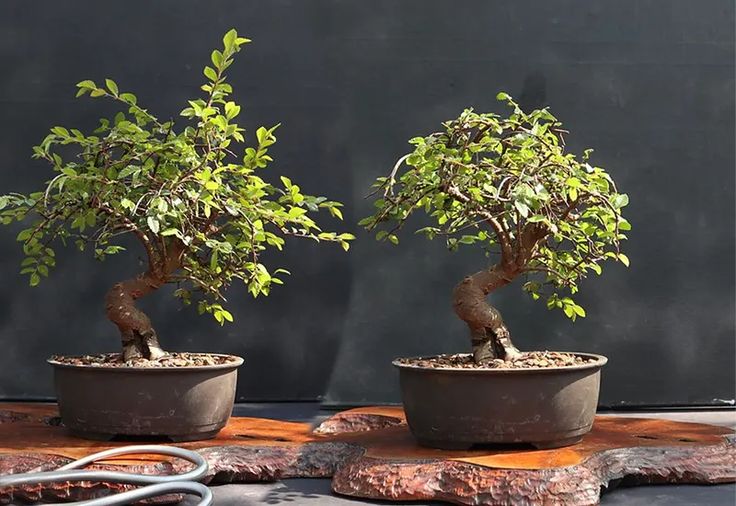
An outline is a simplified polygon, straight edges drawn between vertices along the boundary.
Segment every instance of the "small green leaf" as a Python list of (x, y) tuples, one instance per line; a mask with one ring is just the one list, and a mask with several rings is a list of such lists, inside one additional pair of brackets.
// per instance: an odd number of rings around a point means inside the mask
[(152, 216), (148, 216), (147, 219), (147, 223), (149, 228), (152, 233), (156, 234), (158, 233), (160, 228), (160, 224), (158, 220), (154, 217)]
[(627, 267), (631, 266), (630, 265), (630, 262), (628, 256), (622, 253), (619, 253), (617, 257), (619, 258), (617, 259)]
[(76, 84), (77, 87), (87, 89), (96, 89), (97, 87), (93, 80), (84, 80)]
[(126, 102), (132, 105), (136, 105), (137, 101), (137, 97), (134, 94), (130, 93), (122, 93), (121, 95), (120, 93), (120, 98)]
[(58, 126), (51, 128), (52, 132), (59, 136), (64, 137), (68, 137), (70, 136), (69, 132), (66, 128)]
[(224, 47), (228, 50), (232, 50), (234, 48), (235, 42), (237, 38), (237, 33), (235, 29), (231, 29), (224, 35), (223, 40)]
[(268, 130), (264, 127), (263, 128), (262, 126), (257, 129), (256, 134), (257, 139), (259, 144), (264, 144), (269, 134)]
[(222, 53), (218, 50), (214, 50), (211, 54), (211, 60), (213, 64), (216, 68), (221, 68), (223, 61), (223, 57)]
[(225, 113), (228, 120), (232, 119), (236, 117), (240, 113), (241, 107), (237, 105), (233, 102), (227, 102), (225, 105)]
[(105, 79), (105, 82), (107, 87), (113, 95), (117, 96), (119, 92), (117, 84), (112, 80), (110, 79)]
[(614, 208), (619, 209), (620, 209), (628, 205), (629, 202), (629, 198), (627, 194), (618, 194), (613, 197), (611, 204)]
[(212, 68), (208, 66), (206, 66), (203, 72), (205, 76), (209, 79), (213, 81), (217, 81), (217, 75), (216, 71)]
[(130, 166), (123, 168), (118, 174), (118, 179), (123, 179), (134, 174), (140, 173), (141, 169), (139, 166), (131, 165)]
[(32, 236), (33, 230), (34, 229), (27, 229), (23, 230), (17, 235), (16, 239), (17, 241), (22, 242), (27, 240)]
[(514, 200), (514, 205), (517, 210), (522, 217), (526, 218), (529, 214), (530, 210), (528, 206), (524, 203), (518, 200), (516, 200), (515, 202)]
[(581, 186), (581, 182), (578, 178), (574, 177), (569, 177), (565, 182), (566, 185), (571, 188), (578, 188)]

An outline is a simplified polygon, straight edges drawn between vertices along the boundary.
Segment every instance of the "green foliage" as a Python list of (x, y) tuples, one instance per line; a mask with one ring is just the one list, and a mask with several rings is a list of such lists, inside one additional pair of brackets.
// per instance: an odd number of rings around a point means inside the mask
[(183, 125), (160, 120), (138, 104), (135, 94), (121, 91), (115, 82), (107, 78), (103, 87), (90, 80), (79, 82), (77, 95), (112, 99), (124, 107), (112, 119), (102, 119), (97, 129), (90, 134), (56, 125), (33, 151), (33, 156), (50, 162), (56, 174), (39, 193), (0, 195), (0, 223), (33, 219), (18, 236), (26, 256), (21, 272), (30, 276), (30, 285), (37, 285), (55, 264), (53, 243), (74, 241), (80, 250), (90, 247), (99, 260), (124, 250), (113, 242), (122, 234), (134, 233), (146, 249), (150, 270), (166, 282), (179, 284), (176, 295), (189, 304), (197, 292), (199, 312), (209, 312), (221, 323), (232, 320), (232, 315), (220, 305), (224, 291), (235, 279), (243, 280), (252, 296), (267, 295), (273, 284), (282, 284), (283, 268), (270, 271), (261, 261), (261, 254), (268, 248), (282, 249), (288, 235), (338, 243), (347, 251), (352, 234), (323, 231), (311, 216), (321, 209), (341, 219), (341, 203), (306, 194), (288, 178), (282, 176), (278, 184), (268, 183), (257, 174), (273, 160), (268, 151), (275, 142), (277, 126), (257, 128), (255, 145), (242, 149), (237, 146), (244, 141), (244, 129), (235, 122), (242, 108), (229, 98), (233, 89), (226, 81), (226, 70), (232, 65), (234, 56), (249, 40), (230, 30), (223, 38), (224, 47), (211, 53), (211, 66), (205, 67), (204, 97), (191, 100), (181, 113)]
[(526, 113), (504, 92), (497, 97), (512, 109), (508, 117), (465, 110), (457, 119), (445, 122), (442, 131), (411, 140), (413, 152), (401, 158), (389, 176), (379, 178), (375, 184), (375, 213), (359, 222), (369, 230), (388, 225), (376, 234), (377, 239), (398, 243), (397, 232), (414, 211), (423, 210), (432, 220), (431, 224), (416, 231), (431, 239), (442, 236), (451, 251), (465, 245), (483, 248), (487, 255), (498, 255), (501, 264), (510, 276), (523, 274), (528, 278), (523, 287), (535, 300), (546, 294), (548, 308), (561, 308), (570, 319), (585, 316), (585, 311), (563, 292), (577, 293), (579, 281), (591, 272), (601, 274), (601, 262), (610, 258), (628, 265), (630, 260), (618, 249), (630, 225), (620, 213), (628, 203), (628, 196), (619, 192), (606, 170), (589, 164), (590, 149), (580, 158), (565, 152), (562, 125), (546, 108)]

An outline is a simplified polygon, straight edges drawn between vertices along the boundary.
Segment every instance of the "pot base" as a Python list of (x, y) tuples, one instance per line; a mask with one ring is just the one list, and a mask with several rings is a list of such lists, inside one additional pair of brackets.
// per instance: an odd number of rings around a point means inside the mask
[(582, 442), (582, 436), (568, 438), (548, 441), (521, 443), (510, 443), (506, 442), (498, 443), (469, 443), (445, 440), (434, 440), (415, 437), (417, 443), (421, 446), (429, 448), (454, 451), (467, 451), (479, 449), (492, 449), (500, 451), (513, 450), (517, 450), (521, 447), (530, 447), (539, 450), (555, 449), (573, 445)]

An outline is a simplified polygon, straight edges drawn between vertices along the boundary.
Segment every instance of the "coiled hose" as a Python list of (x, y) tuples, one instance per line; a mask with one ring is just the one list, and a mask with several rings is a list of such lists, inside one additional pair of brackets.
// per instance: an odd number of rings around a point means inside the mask
[[(204, 458), (196, 452), (175, 447), (156, 445), (136, 445), (102, 451), (74, 461), (54, 471), (8, 475), (0, 475), (0, 487), (74, 481), (110, 482), (134, 485), (144, 485), (140, 488), (92, 500), (62, 503), (66, 505), (103, 506), (119, 506), (133, 503), (142, 500), (169, 494), (180, 493), (195, 494), (201, 499), (197, 506), (210, 506), (214, 497), (208, 487), (199, 482), (207, 473), (208, 465)], [(131, 454), (154, 454), (181, 458), (195, 464), (195, 468), (183, 474), (157, 476), (111, 471), (86, 470), (80, 469), (96, 461), (118, 456)]]

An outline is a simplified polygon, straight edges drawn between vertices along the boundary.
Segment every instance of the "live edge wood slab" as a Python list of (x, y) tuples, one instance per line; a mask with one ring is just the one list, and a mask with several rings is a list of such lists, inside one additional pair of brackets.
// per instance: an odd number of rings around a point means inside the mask
[[(417, 447), (409, 432), (401, 409), (393, 407), (369, 407), (340, 412), (315, 428), (307, 424), (255, 418), (234, 418), (216, 439), (178, 445), (200, 451), (210, 464), (208, 479), (211, 484), (271, 481), (283, 478), (304, 477), (332, 478), (332, 489), (339, 494), (385, 500), (436, 500), (459, 504), (528, 505), (597, 505), (601, 490), (613, 484), (684, 483), (720, 483), (736, 481), (736, 439), (729, 428), (661, 420), (597, 416), (593, 431), (577, 445), (559, 449), (541, 450), (522, 448), (481, 448), (470, 451), (443, 451)], [(0, 474), (52, 470), (76, 458), (111, 447), (130, 443), (101, 443), (71, 437), (59, 423), (54, 405), (0, 404)], [(123, 490), (122, 485), (84, 482), (0, 489), (0, 502), (81, 500)], [(112, 460), (96, 466), (148, 473), (175, 473), (188, 464), (143, 455), (134, 459)]]

